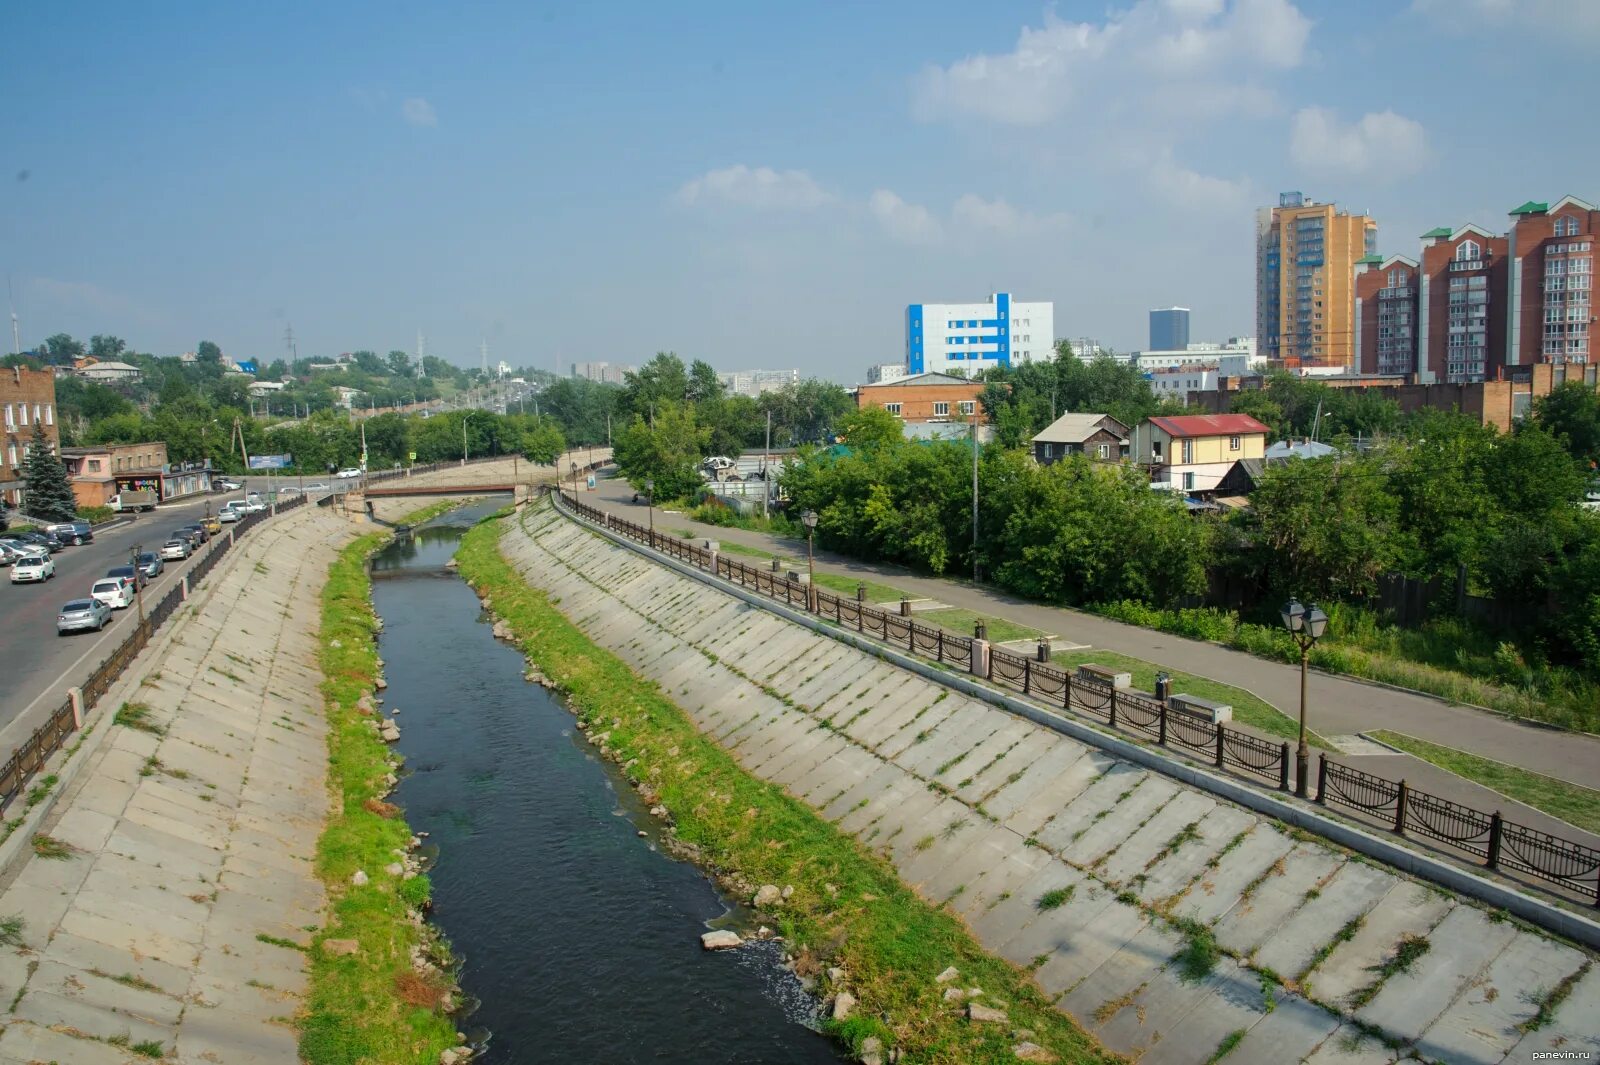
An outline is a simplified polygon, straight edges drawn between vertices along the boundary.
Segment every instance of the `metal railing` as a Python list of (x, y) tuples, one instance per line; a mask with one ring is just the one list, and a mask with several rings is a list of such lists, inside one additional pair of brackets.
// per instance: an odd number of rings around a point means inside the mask
[[(1495, 871), (1510, 871), (1553, 884), (1600, 907), (1600, 851), (1451, 801), (1339, 764), (1321, 755), (1315, 793), (1318, 804), (1343, 807), (1394, 831), (1440, 843)], [(997, 647), (989, 647), (983, 679), (1037, 701), (1105, 723), (1114, 730), (1137, 733), (1178, 754), (1209, 763), (1213, 768), (1286, 793), (1292, 789), (1292, 754), (1289, 742), (1268, 740), (1168, 704), (1157, 697)], [(778, 570), (750, 565), (715, 554), (715, 574), (739, 586), (934, 661), (972, 673), (975, 640), (911, 618), (908, 614), (875, 608), (862, 601), (814, 589)], [(710, 571), (712, 552), (614, 516), (556, 489), (551, 496), (578, 515), (682, 561)]]
[[(145, 611), (142, 621), (136, 622), (131, 632), (94, 668), (80, 687), (83, 714), (95, 709), (157, 631), (179, 608), (185, 597), (181, 583), (175, 585)], [(48, 757), (60, 748), (77, 727), (71, 697), (18, 747), (0, 769), (0, 814), (4, 814)], [(181, 575), (191, 589), (203, 579), (241, 536), (275, 514), (292, 510), (307, 503), (303, 496), (269, 509), (249, 514), (233, 525), (226, 536), (220, 533), (211, 542), (209, 548)]]

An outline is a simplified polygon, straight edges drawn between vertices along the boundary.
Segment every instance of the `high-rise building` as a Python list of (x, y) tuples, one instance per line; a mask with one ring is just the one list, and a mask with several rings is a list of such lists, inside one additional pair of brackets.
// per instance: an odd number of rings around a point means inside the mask
[(1370, 216), (1339, 211), (1334, 204), (1307, 199), (1300, 192), (1284, 192), (1277, 207), (1260, 209), (1257, 218), (1257, 338), (1262, 356), (1286, 368), (1353, 366), (1357, 347), (1354, 332), (1354, 282), (1356, 261), (1375, 252), (1377, 225)]
[(1470, 224), (1453, 231), (1444, 226), (1424, 234), (1419, 279), (1418, 306), (1418, 374), (1420, 383), (1474, 383), (1496, 376), (1503, 362), (1506, 322), (1507, 239)]
[(1569, 195), (1552, 205), (1529, 201), (1511, 212), (1512, 224), (1506, 241), (1509, 260), (1505, 357), (1506, 365), (1527, 365), (1541, 362), (1586, 364), (1594, 361), (1592, 296), (1595, 271), (1595, 237), (1600, 234), (1600, 209)]
[(1167, 351), (1182, 350), (1188, 346), (1190, 334), (1190, 309), (1181, 307), (1151, 309), (1149, 313), (1149, 346), (1150, 350)]
[(959, 304), (915, 304), (907, 307), (906, 346), (908, 374), (961, 370), (971, 375), (993, 366), (1004, 366), (1054, 357), (1053, 302), (1015, 303), (1009, 293), (996, 293), (985, 303)]
[(1359, 260), (1355, 284), (1355, 330), (1358, 340), (1358, 371), (1364, 374), (1409, 375), (1417, 372), (1418, 331), (1418, 261), (1401, 256), (1392, 256), (1386, 259), (1374, 254)]
[(799, 383), (800, 376), (797, 368), (787, 370), (750, 370), (719, 373), (719, 379), (727, 392), (756, 398), (768, 391), (778, 391), (788, 385)]

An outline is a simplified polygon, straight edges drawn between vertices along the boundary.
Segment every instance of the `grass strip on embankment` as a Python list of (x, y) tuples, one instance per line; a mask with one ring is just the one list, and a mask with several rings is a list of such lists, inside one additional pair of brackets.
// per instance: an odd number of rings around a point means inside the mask
[[(454, 982), (439, 972), (425, 978), (416, 972), (410, 955), (414, 947), (442, 950), (431, 933), (414, 923), (411, 915), (427, 901), (430, 886), (426, 875), (401, 881), (382, 872), (408, 847), (412, 832), (394, 808), (383, 802), (394, 758), (356, 706), (363, 695), (373, 691), (378, 665), (367, 559), (389, 536), (375, 532), (350, 543), (333, 563), (321, 597), (321, 663), (329, 727), (329, 781), (334, 806), (317, 850), (317, 869), (328, 890), (330, 913), (327, 925), (315, 935), (311, 953), (311, 988), (301, 1022), (300, 1056), (309, 1065), (381, 1065), (438, 1062), (441, 1051), (457, 1044), (455, 1024), (440, 1007), (454, 991)], [(326, 939), (356, 940), (357, 952), (336, 957), (323, 946)], [(409, 520), (423, 520), (457, 504), (447, 502), (412, 514)], [(358, 868), (371, 880), (358, 888), (351, 881)]]
[(1600, 791), (1563, 780), (1389, 730), (1371, 730), (1368, 736), (1544, 812), (1589, 832), (1600, 833)]
[[(848, 972), (846, 985), (860, 1003), (847, 1021), (828, 1024), (830, 1033), (857, 1051), (868, 1036), (903, 1050), (907, 1061), (955, 1064), (1017, 1062), (1014, 1047), (1026, 1038), (1053, 1051), (1063, 1063), (1115, 1061), (1051, 1003), (1023, 972), (985, 953), (958, 919), (923, 900), (900, 882), (891, 866), (780, 789), (749, 776), (725, 750), (700, 734), (689, 719), (654, 683), (636, 676), (621, 659), (590, 641), (539, 591), (528, 586), (500, 554), (498, 545), (504, 522), (490, 520), (469, 531), (457, 554), (460, 573), (493, 602), (494, 613), (508, 623), (522, 652), (566, 694), (567, 704), (636, 783), (644, 782), (670, 812), (677, 840), (692, 847), (701, 866), (750, 884), (793, 885), (794, 893), (773, 915), (800, 972), (818, 976), (820, 988), (829, 986), (821, 971), (834, 964)], [(947, 986), (934, 978), (951, 964), (960, 970), (959, 987), (982, 987), (977, 1003), (1007, 1009), (1006, 1023), (969, 1022), (958, 1005), (942, 1001)]]

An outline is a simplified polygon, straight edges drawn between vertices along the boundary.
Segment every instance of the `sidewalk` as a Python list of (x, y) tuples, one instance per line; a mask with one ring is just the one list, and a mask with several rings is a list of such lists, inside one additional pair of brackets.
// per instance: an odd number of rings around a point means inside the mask
[(322, 921), (323, 890), (312, 863), (326, 810), (324, 732), (316, 642), (320, 587), (333, 552), (354, 530), (309, 507), (261, 527), (229, 554), (198, 610), (177, 620), (172, 641), (158, 660), (139, 660), (120, 689), (148, 706), (149, 732), (112, 723), (109, 709), (98, 714), (97, 728), (111, 730), (41, 830), (64, 849), (57, 857), (39, 850), (7, 870), (0, 915), (21, 917), (20, 949), (0, 953), (0, 992), (10, 1004), (1, 1020), (0, 1065), (52, 1060), (111, 1065), (153, 1058), (247, 1064), (296, 1060), (296, 1034), (291, 1023), (306, 985), (305, 927)]
[[(1000, 617), (1072, 642), (1129, 655), (1168, 668), (1244, 688), (1292, 716), (1298, 714), (1300, 669), (1212, 644), (1129, 625), (1068, 608), (1033, 603), (1000, 590), (962, 580), (924, 577), (892, 564), (866, 563), (819, 550), (815, 560), (819, 571), (884, 582), (955, 607)], [(1309, 681), (1309, 726), (1332, 741), (1366, 730), (1386, 728), (1574, 782), (1590, 781), (1600, 760), (1600, 739), (1511, 720), (1487, 712), (1354, 679), (1312, 671)], [(1353, 767), (1392, 778), (1403, 777), (1424, 790), (1486, 810), (1501, 809), (1512, 819), (1596, 847), (1600, 839), (1408, 755), (1360, 755), (1340, 758)], [(694, 535), (758, 548), (804, 562), (805, 543), (769, 534), (700, 524), (679, 513), (657, 512), (654, 526), (663, 533), (691, 529)], [(645, 505), (632, 503), (633, 489), (621, 480), (605, 479), (583, 501), (644, 525)]]

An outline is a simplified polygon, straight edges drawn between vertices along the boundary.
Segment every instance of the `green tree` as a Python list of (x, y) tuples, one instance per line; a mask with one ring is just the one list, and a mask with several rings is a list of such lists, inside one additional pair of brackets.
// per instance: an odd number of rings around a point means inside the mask
[(267, 366), (259, 378), (263, 380), (280, 381), (290, 375), (290, 369), (287, 363), (282, 359), (277, 359)]
[(221, 363), (223, 355), (221, 348), (216, 344), (208, 340), (203, 340), (197, 344), (196, 353), (197, 358), (200, 362), (215, 365)]
[(830, 443), (838, 421), (855, 409), (855, 402), (841, 386), (814, 377), (762, 394), (756, 403), (762, 415), (772, 412), (773, 442), (775, 446), (794, 446), (805, 443)]
[(629, 371), (625, 377), (619, 404), (621, 410), (642, 416), (649, 421), (659, 406), (665, 403), (682, 404), (689, 396), (689, 381), (688, 372), (682, 359), (672, 352), (660, 352), (637, 371)]
[(854, 449), (867, 449), (899, 443), (904, 437), (903, 424), (899, 418), (882, 407), (874, 405), (859, 409), (841, 418), (836, 427), (839, 440)]
[(23, 465), (23, 478), (26, 490), (26, 508), (30, 516), (51, 521), (70, 521), (76, 516), (77, 506), (64, 463), (52, 450), (41, 423), (35, 420), (26, 459)]
[(403, 350), (396, 349), (390, 351), (386, 357), (386, 361), (389, 372), (396, 377), (407, 378), (413, 376), (413, 368), (411, 356)]
[(691, 402), (700, 403), (718, 400), (724, 396), (724, 390), (720, 377), (710, 364), (696, 358), (689, 367), (685, 398)]
[(59, 333), (48, 338), (41, 344), (41, 350), (48, 362), (55, 365), (69, 365), (75, 360), (83, 357), (85, 353), (84, 345), (67, 334)]
[(654, 479), (656, 497), (663, 499), (687, 498), (702, 482), (696, 467), (706, 453), (711, 431), (697, 424), (694, 408), (690, 405), (664, 400), (657, 405), (653, 426), (638, 413), (617, 439), (614, 452), (619, 468), (633, 487), (642, 490), (647, 479)]
[(385, 375), (386, 363), (376, 353), (368, 350), (353, 352), (352, 358), (356, 367), (368, 375), (381, 376)]
[(117, 361), (127, 349), (126, 342), (116, 336), (108, 335), (96, 335), (91, 338), (89, 349), (89, 354), (100, 361)]
[(1278, 596), (1296, 595), (1304, 599), (1360, 601), (1374, 594), (1378, 577), (1397, 563), (1399, 503), (1375, 461), (1331, 456), (1325, 458), (1296, 460), (1269, 467), (1251, 497), (1250, 517), (1263, 558), (1264, 583)]
[(551, 465), (562, 454), (566, 451), (567, 445), (560, 428), (553, 420), (540, 419), (522, 435), (522, 452), (528, 460), (543, 465)]
[(1531, 421), (1557, 438), (1574, 458), (1583, 463), (1592, 471), (1600, 467), (1600, 391), (1578, 382), (1568, 381), (1534, 403)]

